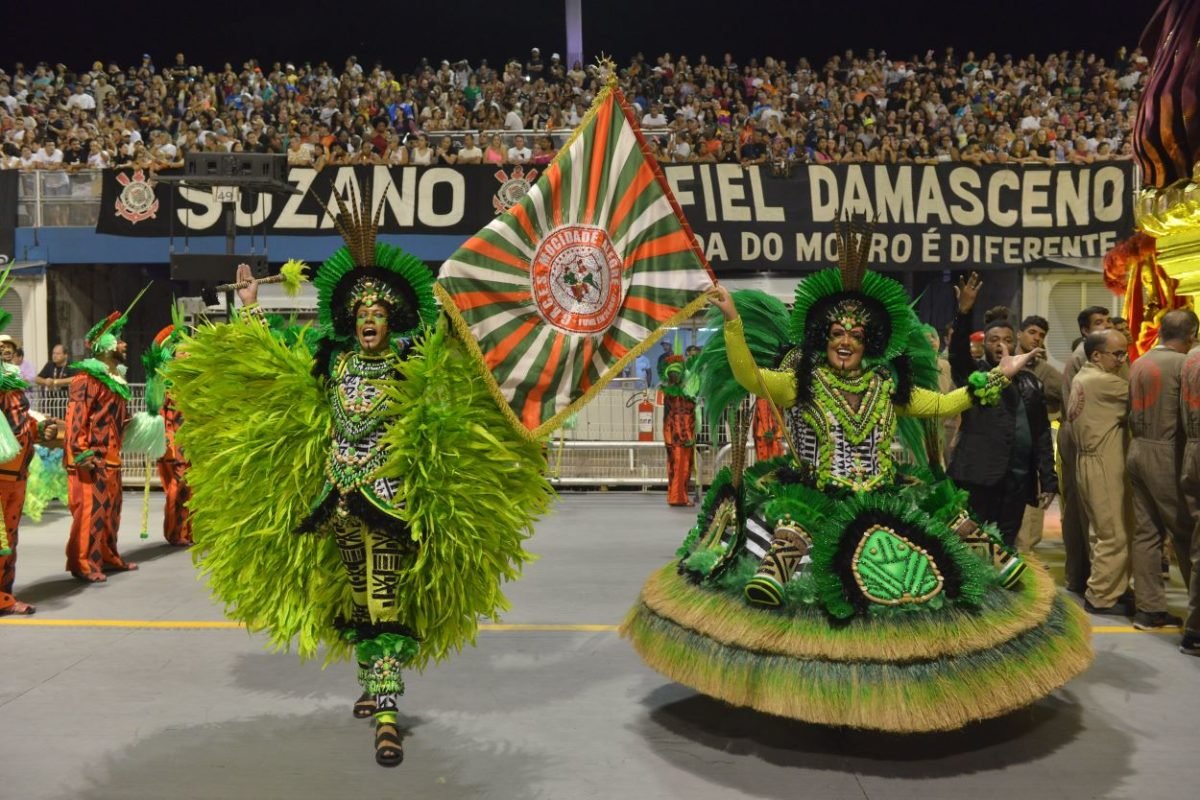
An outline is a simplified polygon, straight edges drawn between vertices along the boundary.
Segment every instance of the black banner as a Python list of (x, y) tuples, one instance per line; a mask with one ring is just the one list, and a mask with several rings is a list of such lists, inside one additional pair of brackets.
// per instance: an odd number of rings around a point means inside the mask
[[(1129, 160), (1077, 166), (937, 165), (802, 165), (786, 178), (772, 175), (768, 169), (730, 164), (665, 165), (664, 173), (710, 260), (720, 269), (805, 269), (834, 260), (836, 216), (845, 211), (875, 219), (872, 264), (895, 269), (1016, 266), (1045, 259), (1099, 257), (1133, 229), (1133, 166)], [(285, 197), (242, 191), (236, 208), (239, 231), (264, 230), (271, 235), (336, 235), (335, 229), (321, 202), (333, 209), (333, 195), (370, 184), (375, 204), (383, 203), (382, 232), (389, 234), (449, 234), (466, 237), (483, 227), (536, 180), (536, 168), (474, 166), (378, 167), (291, 168), (288, 179), (301, 193)], [(130, 236), (222, 234), (220, 201), (211, 190), (155, 182), (151, 176), (125, 170), (106, 172), (98, 233)]]
[(15, 260), (15, 234), (18, 217), (17, 209), (18, 203), (18, 181), (20, 174), (17, 170), (0, 170), (0, 255)]

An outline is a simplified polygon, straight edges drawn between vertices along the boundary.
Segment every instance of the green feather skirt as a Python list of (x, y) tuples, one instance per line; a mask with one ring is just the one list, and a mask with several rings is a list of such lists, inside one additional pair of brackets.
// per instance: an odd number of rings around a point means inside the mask
[[(647, 664), (673, 680), (730, 703), (813, 723), (905, 733), (952, 730), (1032, 704), (1085, 670), (1093, 659), (1089, 623), (1082, 611), (1059, 594), (1048, 572), (1031, 558), (1015, 589), (1002, 588), (991, 565), (959, 542), (946, 523), (961, 509), (961, 495), (948, 480), (908, 484), (877, 493), (837, 496), (796, 484), (771, 483), (775, 464), (768, 462), (748, 469), (741, 492), (733, 490), (727, 476), (720, 474), (676, 560), (651, 575), (621, 629)], [(861, 520), (891, 520), (892, 532), (906, 535), (938, 566), (944, 590), (926, 602), (891, 605), (864, 601), (858, 589), (869, 572), (849, 565), (869, 559), (870, 529), (855, 525)], [(743, 512), (768, 521), (790, 517), (812, 534), (811, 562), (784, 585), (779, 609), (748, 605), (741, 592), (758, 567), (758, 558), (744, 550), (738, 536), (721, 540), (718, 528), (738, 529)], [(883, 582), (921, 579), (886, 564), (878, 570)]]

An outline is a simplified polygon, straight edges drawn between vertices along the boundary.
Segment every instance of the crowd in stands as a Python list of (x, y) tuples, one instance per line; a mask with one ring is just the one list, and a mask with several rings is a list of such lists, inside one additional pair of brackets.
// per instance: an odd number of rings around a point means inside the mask
[[(365, 67), (352, 55), (339, 70), (327, 63), (249, 61), (212, 71), (177, 54), (167, 68), (157, 66), (148, 53), (136, 67), (96, 62), (81, 72), (62, 64), (17, 65), (0, 74), (0, 168), (67, 169), (131, 166), (159, 169), (180, 165), (187, 151), (285, 153), (292, 165), (481, 163), (548, 164), (603, 84), (598, 66), (566, 65), (557, 52), (545, 60), (535, 47), (526, 59), (498, 64), (422, 60), (411, 72), (400, 74), (380, 64)], [(947, 50), (899, 60), (876, 50), (848, 51), (817, 66), (802, 57), (793, 63), (770, 57), (740, 63), (729, 52), (717, 60), (665, 54), (649, 59), (639, 54), (618, 69), (620, 83), (661, 162), (794, 163), (1083, 163), (1131, 156), (1130, 127), (1149, 63), (1140, 51), (1121, 48), (1110, 60), (1095, 53), (1058, 53), (1043, 57)]]

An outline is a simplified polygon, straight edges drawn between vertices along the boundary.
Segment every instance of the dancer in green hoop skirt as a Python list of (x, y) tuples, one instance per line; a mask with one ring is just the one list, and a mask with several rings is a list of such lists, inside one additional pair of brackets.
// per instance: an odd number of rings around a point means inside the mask
[(732, 704), (815, 723), (898, 732), (951, 730), (1034, 703), (1086, 669), (1092, 658), (1089, 624), (1081, 610), (1060, 595), (1046, 569), (1005, 547), (988, 521), (972, 518), (964, 495), (937, 468), (935, 422), (979, 404), (995, 404), (1030, 355), (1006, 357), (994, 371), (972, 375), (968, 385), (946, 395), (937, 393), (937, 363), (901, 284), (865, 269), (870, 233), (846, 224), (839, 233), (839, 267), (814, 274), (798, 286), (793, 311), (763, 293), (710, 291), (723, 330), (701, 353), (702, 392), (712, 420), (750, 393), (771, 400), (787, 434), (790, 454), (743, 469), (741, 451), (717, 476), (675, 560), (650, 576), (621, 630), (648, 664), (674, 680)]

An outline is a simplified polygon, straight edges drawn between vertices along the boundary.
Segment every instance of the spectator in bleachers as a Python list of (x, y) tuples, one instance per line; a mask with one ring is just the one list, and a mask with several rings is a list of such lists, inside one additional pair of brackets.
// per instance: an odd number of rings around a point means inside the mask
[[(772, 152), (789, 141), (798, 159), (821, 162), (934, 163), (965, 158), (973, 162), (1062, 163), (1129, 156), (1129, 126), (1149, 65), (1139, 51), (1128, 51), (1109, 62), (1093, 54), (1060, 52), (1041, 59), (988, 53), (959, 63), (952, 50), (898, 60), (869, 50), (863, 57), (850, 50), (822, 65), (755, 57), (740, 66), (730, 53), (719, 62), (664, 54), (648, 59), (638, 54), (619, 71), (620, 82), (646, 128), (671, 128), (676, 138), (663, 157), (675, 161), (723, 161), (720, 143), (728, 132), (738, 137), (735, 154), (750, 142)], [(575, 126), (601, 86), (594, 69), (576, 64), (564, 72), (561, 58), (545, 62), (533, 51), (525, 64), (511, 60), (500, 74), (482, 62), (477, 70), (465, 62), (420, 65), (411, 75), (349, 59), (340, 71), (327, 64), (261, 64), (253, 60), (211, 71), (176, 55), (172, 67), (158, 72), (149, 58), (123, 72), (117, 63), (76, 72), (63, 65), (15, 66), (11, 75), (0, 75), (0, 144), (5, 145), (5, 165), (20, 168), (19, 149), (27, 143), (37, 153), (50, 138), (60, 150), (73, 136), (95, 161), (160, 168), (193, 151), (286, 152), (300, 163), (291, 139), (327, 149), (330, 163), (364, 157), (349, 138), (356, 135), (380, 157), (391, 135), (467, 130), (553, 130)], [(500, 163), (513, 141), (504, 139), (499, 158), (484, 156), (487, 163)], [(149, 143), (149, 159), (133, 152), (138, 142)], [(692, 146), (677, 146), (686, 130)]]

